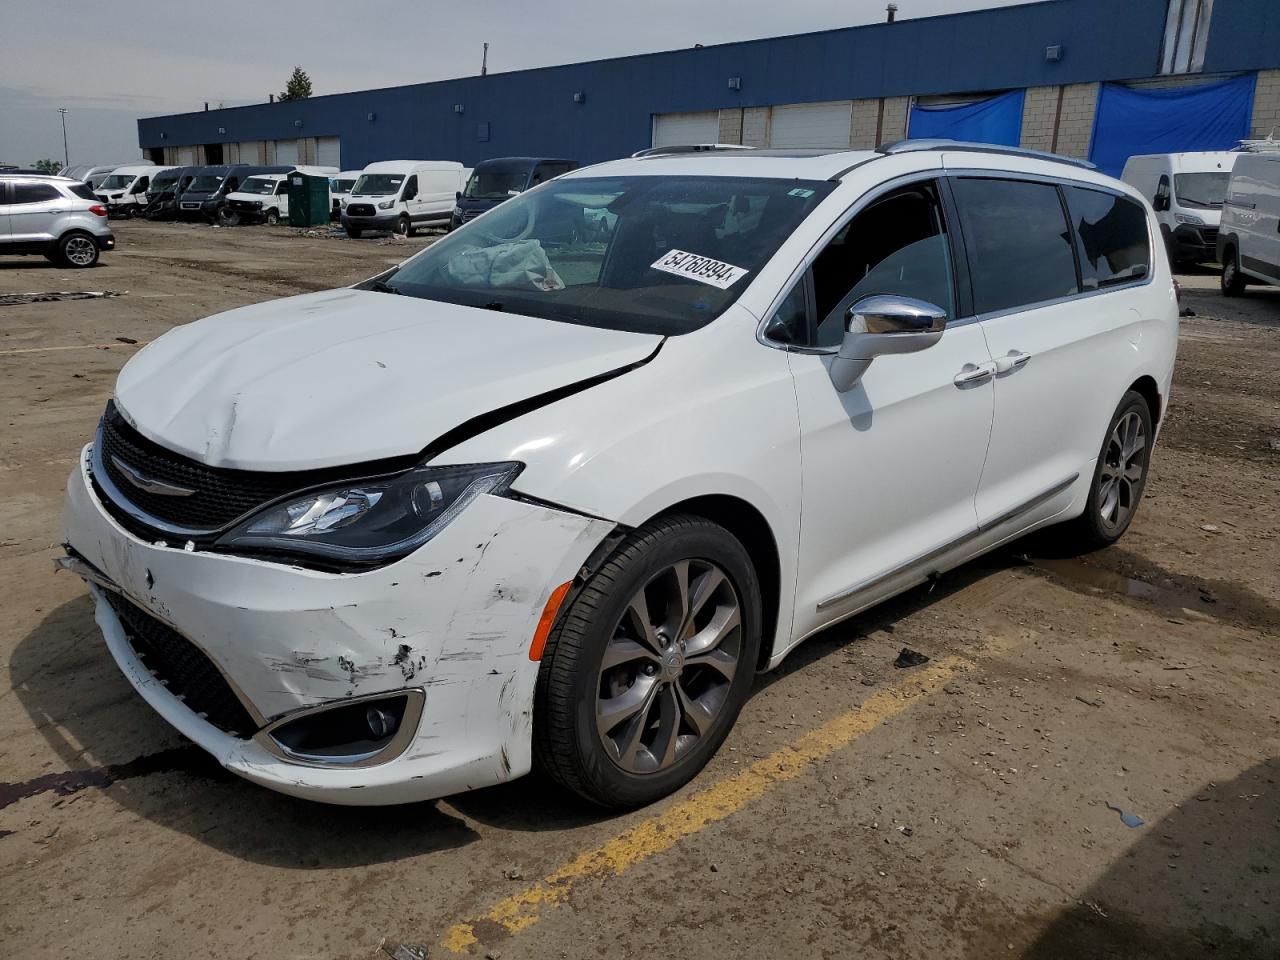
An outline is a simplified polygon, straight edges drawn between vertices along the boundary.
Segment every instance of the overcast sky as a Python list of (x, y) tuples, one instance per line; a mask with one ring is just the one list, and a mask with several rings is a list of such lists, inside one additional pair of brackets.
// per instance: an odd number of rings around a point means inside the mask
[[(80, 0), (7, 3), (0, 31), (0, 161), (27, 165), (42, 157), (63, 157), (59, 105), (68, 108), (67, 127), (71, 162), (128, 160), (139, 156), (135, 121), (138, 117), (203, 109), (204, 101), (229, 106), (263, 101), (282, 90), (295, 62), (309, 72), (315, 95), (451, 78), (479, 72), (482, 41), (489, 41), (491, 72), (818, 30), (884, 20), (886, 0), (725, 0), (714, 4), (675, 0), (644, 0), (626, 5), (615, 0), (547, 0), (534, 4), (512, 0), (476, 0), (449, 3), (420, 0), (275, 0), (229, 0), (192, 6), (145, 0), (117, 0), (92, 6)], [(897, 0), (899, 19), (1011, 4), (1025, 0)]]

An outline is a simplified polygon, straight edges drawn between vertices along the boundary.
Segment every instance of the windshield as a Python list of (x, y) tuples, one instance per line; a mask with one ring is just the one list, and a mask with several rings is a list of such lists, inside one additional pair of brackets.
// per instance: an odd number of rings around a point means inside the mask
[(683, 334), (707, 324), (732, 304), (793, 230), (834, 187), (830, 182), (748, 178), (636, 176), (561, 180), (513, 199), (433, 244), (384, 281), (385, 289), (412, 296), (603, 328), (667, 335)]
[(362, 174), (355, 183), (351, 194), (380, 196), (396, 194), (405, 178), (404, 174)]
[(100, 189), (119, 189), (127, 187), (136, 179), (136, 175), (130, 174), (113, 174), (106, 177), (100, 184)]
[(346, 193), (350, 192), (355, 181), (351, 179), (344, 179), (330, 178), (330, 187), (331, 191), (339, 193)]
[(153, 179), (146, 193), (153, 195), (172, 190), (176, 184), (178, 179), (178, 172), (170, 174), (161, 174)]
[(1208, 172), (1180, 174), (1175, 176), (1175, 191), (1178, 202), (1183, 205), (1211, 208), (1221, 207), (1225, 199), (1230, 176), (1228, 172), (1215, 172)]
[(276, 185), (279, 181), (278, 178), (258, 177), (248, 177), (239, 188), (239, 192), (252, 194), (269, 195), (275, 192)]
[(207, 192), (211, 193), (217, 191), (225, 178), (220, 175), (203, 175), (195, 178), (191, 183), (187, 189), (191, 192)]
[(474, 172), (467, 184), (463, 196), (468, 199), (506, 199), (512, 191), (521, 192), (526, 188), (529, 175), (529, 170), (509, 170), (495, 169)]

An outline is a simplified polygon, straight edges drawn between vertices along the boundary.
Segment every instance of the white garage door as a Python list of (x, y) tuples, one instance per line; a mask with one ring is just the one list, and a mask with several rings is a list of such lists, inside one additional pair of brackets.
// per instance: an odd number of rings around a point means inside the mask
[(275, 163), (280, 165), (297, 164), (299, 161), (297, 140), (279, 140), (275, 142)]
[(850, 140), (851, 101), (775, 106), (771, 110), (769, 145), (776, 148), (827, 148), (848, 149)]
[(704, 111), (700, 112), (675, 113), (654, 116), (652, 146), (657, 147), (678, 145), (716, 143), (719, 135), (719, 120), (718, 111)]
[(319, 137), (316, 142), (317, 148), (317, 155), (316, 164), (322, 166), (331, 166), (341, 170), (340, 157), (340, 138), (336, 136), (330, 137)]

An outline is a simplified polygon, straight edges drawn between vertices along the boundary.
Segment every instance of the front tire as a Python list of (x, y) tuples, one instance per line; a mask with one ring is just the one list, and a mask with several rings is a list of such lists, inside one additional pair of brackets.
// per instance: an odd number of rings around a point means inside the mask
[(274, 226), (278, 224), (280, 220), (279, 212), (275, 209), (267, 210), (265, 217), (265, 221), (267, 225)]
[(347, 236), (352, 239), (360, 239), (363, 234), (363, 229), (348, 227), (346, 231)]
[(762, 603), (758, 579), (744, 546), (727, 530), (700, 517), (681, 515), (656, 520), (631, 533), (578, 593), (547, 641), (536, 686), (534, 746), (537, 764), (564, 787), (604, 807), (625, 808), (648, 804), (682, 787), (702, 769), (725, 740), (749, 694), (761, 644)]
[(98, 261), (100, 252), (97, 244), (91, 235), (81, 232), (73, 232), (63, 236), (59, 241), (57, 251), (58, 261), (67, 267), (75, 269), (93, 267)]
[(1144, 397), (1131, 389), (1126, 393), (1111, 420), (1100, 452), (1083, 514), (1059, 527), (1060, 538), (1075, 551), (1087, 552), (1112, 545), (1125, 533), (1135, 516), (1146, 482), (1154, 433), (1151, 412)]
[(1225, 252), (1221, 278), (1221, 289), (1224, 296), (1235, 297), (1243, 294), (1247, 285), (1247, 281), (1240, 270), (1238, 253), (1234, 247), (1229, 247)]

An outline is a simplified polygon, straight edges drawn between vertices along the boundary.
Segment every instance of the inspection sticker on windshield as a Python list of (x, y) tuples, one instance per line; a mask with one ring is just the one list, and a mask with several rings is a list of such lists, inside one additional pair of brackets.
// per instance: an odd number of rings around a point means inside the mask
[(721, 289), (727, 289), (749, 272), (749, 270), (710, 258), (679, 250), (673, 249), (652, 264), (651, 268), (711, 285)]

